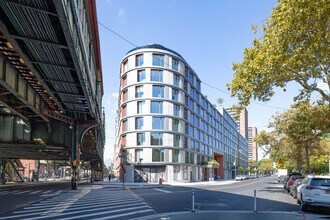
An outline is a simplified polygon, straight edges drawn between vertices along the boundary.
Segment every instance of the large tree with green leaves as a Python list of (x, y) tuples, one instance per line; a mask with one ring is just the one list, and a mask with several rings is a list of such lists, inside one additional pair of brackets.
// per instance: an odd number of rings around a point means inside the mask
[[(244, 60), (240, 63), (233, 64), (234, 78), (228, 86), (233, 96), (237, 96), (243, 105), (248, 105), (251, 99), (256, 99), (260, 101), (268, 101), (274, 94), (274, 87), (280, 87), (285, 91), (286, 85), (290, 82), (296, 82), (300, 84), (302, 88), (294, 100), (308, 100), (312, 92), (318, 92), (321, 96), (320, 102), (330, 103), (330, 97), (328, 93), (317, 86), (317, 82), (323, 82), (330, 88), (330, 0), (279, 0), (270, 17), (262, 27), (263, 33), (261, 37), (254, 39), (252, 48), (246, 48), (244, 52)], [(255, 30), (259, 29), (254, 27)]]
[[(312, 104), (308, 102), (302, 102), (292, 105), (292, 109), (291, 109), (281, 114), (274, 116), (272, 121), (269, 126), (273, 128), (274, 130), (270, 132), (260, 132), (255, 141), (264, 148), (277, 163), (280, 168), (284, 168), (300, 170), (311, 171), (320, 173), (322, 169), (318, 169), (317, 166), (321, 163), (325, 163), (323, 158), (327, 157), (330, 152), (330, 144), (326, 137), (330, 132), (330, 116), (329, 105), (325, 104)], [(322, 155), (322, 159), (318, 160)]]

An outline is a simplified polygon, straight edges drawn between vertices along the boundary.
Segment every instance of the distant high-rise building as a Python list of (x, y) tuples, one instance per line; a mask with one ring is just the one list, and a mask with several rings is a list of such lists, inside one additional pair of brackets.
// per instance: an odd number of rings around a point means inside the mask
[(254, 139), (257, 135), (257, 128), (255, 127), (248, 127), (248, 159), (251, 160), (258, 161), (258, 149), (257, 144), (254, 140)]
[(239, 115), (233, 110), (229, 108), (226, 109), (229, 114), (234, 118), (238, 126), (238, 130), (241, 135), (247, 140), (248, 138), (248, 112), (246, 108), (244, 107), (241, 111)]

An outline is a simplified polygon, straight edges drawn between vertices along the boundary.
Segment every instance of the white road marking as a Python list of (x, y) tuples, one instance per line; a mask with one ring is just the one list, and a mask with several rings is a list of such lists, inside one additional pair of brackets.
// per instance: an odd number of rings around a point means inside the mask
[(170, 191), (164, 190), (156, 188), (154, 188), (154, 190), (166, 193), (173, 193)]
[(42, 190), (38, 190), (30, 193), (28, 194), (36, 194), (42, 192)]

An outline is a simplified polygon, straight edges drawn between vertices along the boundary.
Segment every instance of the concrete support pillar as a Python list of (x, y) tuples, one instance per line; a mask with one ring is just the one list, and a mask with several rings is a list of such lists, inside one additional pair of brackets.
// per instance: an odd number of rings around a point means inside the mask
[(5, 178), (5, 172), (6, 162), (8, 162), (4, 159), (0, 159), (0, 185), (4, 185), (6, 183)]

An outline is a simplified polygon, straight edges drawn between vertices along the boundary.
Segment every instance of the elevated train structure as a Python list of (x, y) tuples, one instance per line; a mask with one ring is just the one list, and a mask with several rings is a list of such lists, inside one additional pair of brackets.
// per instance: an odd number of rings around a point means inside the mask
[(101, 60), (95, 0), (72, 1), (68, 0), (0, 0), (0, 175), (3, 183), (5, 162), (14, 159), (55, 160), (69, 160), (72, 164), (78, 161), (89, 161), (93, 170), (99, 173), (99, 179), (102, 175), (104, 144), (105, 140), (104, 115), (102, 104), (103, 89)]

